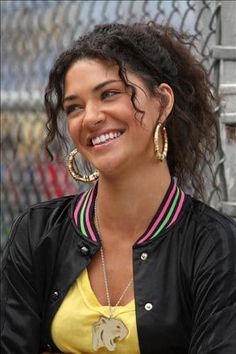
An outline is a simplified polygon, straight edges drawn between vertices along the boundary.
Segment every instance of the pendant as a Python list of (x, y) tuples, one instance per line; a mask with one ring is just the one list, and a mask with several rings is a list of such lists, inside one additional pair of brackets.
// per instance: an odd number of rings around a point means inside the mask
[(97, 351), (99, 348), (103, 347), (107, 348), (108, 351), (114, 351), (116, 348), (116, 340), (120, 341), (124, 339), (128, 334), (129, 332), (127, 328), (123, 322), (121, 320), (113, 318), (107, 318), (102, 316), (96, 323), (94, 323), (92, 331), (92, 338), (93, 350)]

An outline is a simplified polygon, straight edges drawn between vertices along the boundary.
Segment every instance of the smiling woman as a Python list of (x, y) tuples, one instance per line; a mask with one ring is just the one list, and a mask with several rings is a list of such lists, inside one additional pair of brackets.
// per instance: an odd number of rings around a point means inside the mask
[(130, 91), (119, 77), (118, 66), (99, 59), (81, 59), (72, 65), (65, 76), (64, 99), (64, 109), (68, 118), (67, 122), (70, 134), (75, 146), (88, 161), (100, 171), (100, 179), (113, 175), (122, 179), (127, 175), (131, 176), (134, 169), (136, 175), (139, 170), (140, 176), (146, 168), (156, 179), (166, 165), (165, 161), (158, 169), (153, 149), (153, 132), (158, 122), (164, 122), (173, 107), (173, 93), (171, 88), (164, 82), (157, 88), (165, 98), (165, 108), (160, 112), (160, 101), (157, 95), (151, 95), (148, 91), (143, 80), (127, 70), (127, 79), (136, 89), (136, 109), (144, 113), (141, 125), (141, 115), (135, 119), (135, 110), (132, 103)]
[[(12, 230), (12, 235), (3, 255), (3, 303), (1, 336), (3, 352), (25, 354), (52, 352), (84, 354), (97, 352), (103, 354), (110, 352), (137, 354), (197, 354), (204, 353), (233, 354), (236, 349), (236, 286), (235, 277), (236, 227), (234, 221), (186, 193), (192, 189), (199, 198), (204, 196), (203, 166), (210, 166), (215, 151), (218, 135), (215, 108), (219, 101), (202, 66), (189, 51), (190, 37), (167, 26), (137, 23), (133, 25), (113, 24), (96, 26), (94, 30), (81, 37), (65, 52), (60, 55), (51, 71), (45, 95), (45, 105), (48, 117), (46, 147), (50, 154), (50, 145), (56, 138), (65, 143), (67, 138), (59, 128), (62, 119), (67, 126), (74, 148), (68, 157), (68, 169), (74, 179), (84, 182), (95, 182), (92, 188), (78, 195), (60, 198), (33, 206), (18, 218)], [(96, 170), (90, 175), (84, 175), (76, 163), (76, 155), (82, 155)]]

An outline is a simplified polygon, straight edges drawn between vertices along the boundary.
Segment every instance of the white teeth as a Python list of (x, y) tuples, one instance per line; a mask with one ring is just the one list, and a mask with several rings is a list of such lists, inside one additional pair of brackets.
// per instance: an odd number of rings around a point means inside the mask
[(92, 143), (94, 146), (97, 145), (101, 144), (110, 140), (111, 140), (115, 139), (121, 135), (121, 132), (117, 131), (116, 132), (112, 132), (104, 134), (101, 134), (101, 135), (97, 137), (92, 139)]
[(94, 139), (93, 144), (94, 145), (95, 145), (100, 143), (100, 138), (98, 137)]

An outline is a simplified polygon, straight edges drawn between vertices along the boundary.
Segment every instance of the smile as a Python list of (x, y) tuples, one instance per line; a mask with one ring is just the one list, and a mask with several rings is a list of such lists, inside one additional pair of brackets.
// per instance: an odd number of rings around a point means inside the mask
[(117, 132), (111, 132), (103, 134), (92, 139), (91, 140), (93, 146), (95, 146), (103, 144), (115, 139), (116, 139), (123, 134), (119, 131), (115, 131)]

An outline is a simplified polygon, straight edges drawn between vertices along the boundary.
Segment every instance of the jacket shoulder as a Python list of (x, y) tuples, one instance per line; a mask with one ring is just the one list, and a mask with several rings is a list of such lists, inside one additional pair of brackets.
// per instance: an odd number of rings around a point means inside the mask
[(203, 225), (212, 225), (218, 226), (220, 225), (225, 226), (229, 225), (233, 227), (234, 228), (236, 227), (236, 223), (234, 219), (220, 211), (219, 211), (208, 205), (194, 198), (191, 198), (192, 202), (192, 210), (194, 217), (195, 221)]
[(30, 225), (34, 228), (36, 224), (46, 228), (47, 225), (54, 226), (62, 221), (66, 220), (69, 216), (74, 202), (80, 196), (72, 195), (71, 196), (67, 196), (53, 199), (35, 204), (31, 206), (22, 213)]
[(25, 211), (25, 212), (40, 209), (45, 210), (43, 209), (48, 209), (60, 207), (64, 207), (72, 202), (75, 198), (79, 198), (80, 195), (67, 195), (69, 196), (65, 196), (52, 199), (46, 201), (42, 201), (38, 203), (32, 205), (28, 208)]
[(73, 211), (73, 206), (83, 193), (77, 195), (73, 195), (57, 198), (47, 201), (40, 202), (31, 206), (23, 211), (16, 219), (13, 224), (11, 230), (7, 243), (4, 248), (8, 246), (17, 239), (22, 241), (24, 239), (29, 239), (32, 246), (34, 248), (40, 239), (49, 233), (53, 229), (60, 225), (65, 224), (71, 221), (71, 215)]
[(191, 227), (197, 239), (201, 238), (205, 238), (211, 239), (214, 243), (220, 240), (220, 239), (224, 242), (232, 242), (236, 245), (236, 223), (232, 218), (204, 203), (196, 199), (191, 197), (191, 202), (192, 206), (189, 211), (189, 216), (191, 220)]

